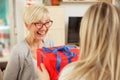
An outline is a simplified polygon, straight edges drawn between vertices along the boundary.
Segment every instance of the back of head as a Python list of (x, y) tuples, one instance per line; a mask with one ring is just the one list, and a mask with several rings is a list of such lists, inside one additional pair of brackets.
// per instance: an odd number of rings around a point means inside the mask
[(84, 80), (120, 80), (120, 62), (119, 64), (120, 58), (120, 20), (120, 10), (119, 10), (114, 6), (111, 4), (103, 2), (104, 3), (98, 3), (91, 6), (87, 11), (83, 17), (81, 24), (80, 33), (80, 59), (76, 62), (73, 64), (70, 65), (75, 67), (72, 72), (68, 75), (66, 76), (66, 80), (80, 80), (84, 78), (86, 79)]
[(23, 18), (25, 23), (30, 25), (31, 24), (37, 22), (38, 22), (44, 17), (49, 17), (49, 12), (47, 8), (43, 6), (41, 6), (37, 4), (33, 4), (33, 5), (26, 7)]
[(91, 78), (90, 74), (97, 75), (90, 80), (120, 80), (120, 76), (119, 78), (120, 72), (120, 62), (119, 64), (120, 56), (120, 42), (119, 44), (120, 38), (120, 12), (116, 7), (111, 4), (105, 3), (97, 3), (99, 4), (95, 4), (90, 7), (84, 16), (82, 21), (81, 24), (80, 34), (81, 40), (80, 45), (81, 49), (81, 61), (82, 59), (85, 61), (84, 68), (83, 70), (87, 70), (87, 68), (89, 72), (87, 72), (83, 71), (84, 75), (87, 74), (88, 74), (88, 80), (90, 76)]

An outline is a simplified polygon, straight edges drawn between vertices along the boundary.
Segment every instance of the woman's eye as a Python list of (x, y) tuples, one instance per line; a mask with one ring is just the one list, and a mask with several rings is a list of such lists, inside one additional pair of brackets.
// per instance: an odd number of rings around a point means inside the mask
[(41, 23), (37, 23), (36, 25), (41, 26), (42, 24)]

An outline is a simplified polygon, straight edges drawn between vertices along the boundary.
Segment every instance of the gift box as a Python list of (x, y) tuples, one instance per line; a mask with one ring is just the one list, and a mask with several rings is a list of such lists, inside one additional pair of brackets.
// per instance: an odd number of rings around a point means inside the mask
[(40, 69), (41, 69), (40, 64), (41, 63), (43, 63), (45, 66), (50, 76), (50, 80), (58, 80), (58, 76), (61, 70), (68, 64), (77, 60), (78, 58), (79, 53), (80, 53), (78, 48), (77, 48), (74, 46), (59, 46), (57, 47), (52, 47), (48, 48), (44, 47), (37, 49), (37, 64)]

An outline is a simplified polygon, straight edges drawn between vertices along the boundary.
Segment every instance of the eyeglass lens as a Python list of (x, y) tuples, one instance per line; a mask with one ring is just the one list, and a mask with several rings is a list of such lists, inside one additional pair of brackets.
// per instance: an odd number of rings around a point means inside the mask
[(44, 26), (47, 28), (51, 27), (52, 23), (53, 23), (53, 21), (49, 21), (43, 24), (44, 23), (35, 23), (35, 24), (37, 28), (42, 28)]

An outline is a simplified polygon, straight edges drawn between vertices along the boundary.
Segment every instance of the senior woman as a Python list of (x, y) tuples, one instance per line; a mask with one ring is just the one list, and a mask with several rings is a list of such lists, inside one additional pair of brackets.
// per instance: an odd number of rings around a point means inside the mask
[(23, 41), (22, 41), (14, 46), (11, 52), (11, 55), (7, 65), (3, 79), (4, 80), (38, 80), (37, 64), (36, 55), (36, 49), (44, 46), (45, 47), (50, 47), (54, 46), (53, 40), (49, 39), (51, 38), (46, 37), (46, 35), (48, 31), (52, 25), (53, 21), (50, 19), (49, 12), (46, 7), (41, 6), (37, 5), (32, 5), (28, 7), (27, 7), (24, 13), (24, 20), (25, 26), (27, 29), (29, 33), (28, 34)]

